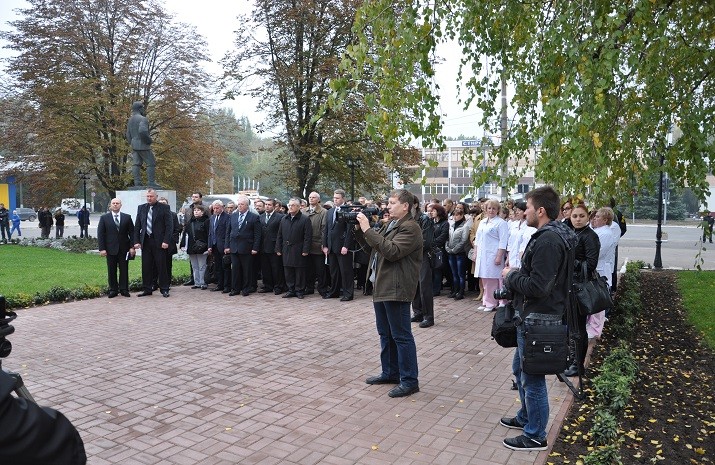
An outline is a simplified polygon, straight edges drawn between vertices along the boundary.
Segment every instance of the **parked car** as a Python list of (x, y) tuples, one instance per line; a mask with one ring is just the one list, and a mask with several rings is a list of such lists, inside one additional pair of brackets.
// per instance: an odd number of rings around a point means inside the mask
[(20, 207), (14, 209), (22, 221), (27, 221), (25, 220), (34, 221), (37, 219), (37, 214), (35, 210), (31, 208), (26, 208)]

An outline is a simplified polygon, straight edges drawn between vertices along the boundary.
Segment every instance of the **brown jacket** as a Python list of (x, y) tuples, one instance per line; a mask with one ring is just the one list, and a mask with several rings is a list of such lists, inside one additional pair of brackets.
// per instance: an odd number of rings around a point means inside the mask
[(382, 226), (380, 230), (369, 229), (363, 233), (359, 228), (355, 232), (355, 238), (362, 244), (369, 246), (372, 250), (369, 263), (372, 264), (376, 256), (376, 275), (373, 292), (373, 302), (391, 301), (410, 302), (414, 299), (417, 289), (422, 258), (422, 232), (418, 223), (408, 214), (397, 222), (396, 226), (388, 233), (389, 222)]
[(310, 251), (311, 255), (323, 255), (322, 246), (322, 241), (326, 225), (326, 218), (327, 210), (322, 207), (323, 206), (317, 205), (312, 213), (310, 211), (308, 207), (302, 210), (305, 215), (309, 218), (312, 226), (312, 239)]

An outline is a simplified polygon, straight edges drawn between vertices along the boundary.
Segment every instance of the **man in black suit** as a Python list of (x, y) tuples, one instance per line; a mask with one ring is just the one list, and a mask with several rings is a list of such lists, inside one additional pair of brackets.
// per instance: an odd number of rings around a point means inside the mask
[(352, 301), (354, 294), (354, 276), (351, 250), (354, 245), (354, 236), (346, 221), (337, 221), (336, 213), (341, 209), (339, 207), (345, 203), (346, 195), (344, 190), (340, 189), (335, 191), (333, 197), (334, 207), (328, 212), (325, 233), (323, 237), (323, 253), (327, 254), (331, 280), (331, 287), (323, 298), (335, 298), (342, 292), (341, 301)]
[(281, 259), (276, 253), (276, 242), (280, 222), (284, 215), (275, 211), (275, 201), (271, 199), (265, 202), (265, 211), (259, 216), (262, 229), (261, 264), (263, 286), (258, 291), (259, 293), (274, 292), (275, 296), (281, 294), (285, 286), (284, 274)]
[[(177, 245), (184, 226), (180, 223), (176, 212), (170, 210), (173, 225), (171, 239), (166, 256), (167, 272), (169, 283), (172, 281), (173, 261), (173, 255), (178, 254), (178, 249)], [(153, 289), (158, 288), (158, 275), (155, 269), (153, 281)], [(169, 205), (168, 199), (165, 197), (159, 197), (158, 202), (162, 204)]]
[(213, 256), (215, 267), (214, 265), (217, 286), (210, 291), (223, 291), (227, 293), (226, 277), (224, 272), (223, 259), (224, 255), (226, 230), (229, 222), (229, 214), (224, 211), (223, 201), (219, 200), (215, 200), (212, 204), (213, 215), (211, 216), (210, 221), (208, 249), (208, 253)]
[(237, 210), (230, 217), (226, 231), (224, 253), (231, 253), (232, 272), (231, 277), (231, 291), (228, 296), (234, 296), (240, 293), (244, 296), (248, 296), (251, 291), (252, 275), (252, 257), (259, 253), (261, 242), (261, 227), (258, 215), (249, 211), (249, 199), (245, 196), (239, 196), (237, 200)]
[(136, 295), (140, 297), (152, 295), (153, 270), (156, 269), (159, 287), (164, 297), (169, 297), (169, 281), (166, 263), (166, 257), (172, 240), (173, 222), (169, 206), (158, 202), (158, 198), (156, 190), (149, 188), (146, 195), (147, 203), (140, 205), (137, 210), (136, 221), (134, 232), (134, 249), (142, 249), (142, 276), (143, 292)]
[[(98, 246), (101, 256), (106, 257), (108, 272), (109, 298), (116, 297), (120, 292), (122, 296), (130, 297), (128, 289), (128, 259), (130, 255), (133, 259), (135, 252), (132, 243), (134, 228), (134, 224), (130, 215), (120, 212), (122, 204), (119, 198), (115, 198), (110, 201), (110, 211), (100, 217), (97, 229)], [(117, 270), (119, 270), (119, 281), (117, 281)]]

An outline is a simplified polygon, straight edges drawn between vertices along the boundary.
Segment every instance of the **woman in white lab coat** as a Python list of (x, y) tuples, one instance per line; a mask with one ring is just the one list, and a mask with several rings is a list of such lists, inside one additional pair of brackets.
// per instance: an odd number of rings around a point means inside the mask
[(484, 290), (482, 305), (477, 309), (485, 311), (492, 311), (498, 305), (498, 301), (493, 297), (493, 292), (502, 286), (501, 272), (505, 265), (507, 244), (509, 237), (509, 227), (505, 220), (499, 217), (500, 205), (497, 200), (488, 200), (485, 207), (486, 217), (480, 222), (475, 241), (476, 252), (475, 257), (475, 275), (483, 282)]

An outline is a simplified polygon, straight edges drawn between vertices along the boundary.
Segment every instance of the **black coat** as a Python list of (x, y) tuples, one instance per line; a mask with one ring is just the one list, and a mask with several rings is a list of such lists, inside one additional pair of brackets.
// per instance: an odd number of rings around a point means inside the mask
[(342, 246), (348, 249), (354, 249), (355, 240), (352, 231), (347, 222), (346, 221), (334, 221), (335, 209), (339, 207), (334, 207), (327, 211), (326, 226), (322, 246), (328, 248), (330, 253), (340, 254)]
[[(222, 253), (226, 247), (225, 237), (229, 219), (229, 214), (223, 211), (219, 216), (213, 215), (210, 217), (209, 232), (209, 248), (215, 248)], [(214, 226), (214, 222), (216, 222), (215, 229)]]
[(575, 251), (575, 259), (574, 270), (576, 278), (580, 278), (582, 262), (586, 260), (587, 268), (587, 272), (590, 277), (596, 269), (600, 248), (600, 240), (597, 233), (587, 225), (580, 230), (575, 230), (578, 240)]
[[(307, 263), (307, 256), (310, 252), (312, 239), (312, 225), (308, 217), (300, 212), (293, 217), (288, 214), (283, 217), (280, 222), (276, 243), (275, 252), (280, 252), (282, 255), (283, 265), (289, 267), (305, 267)], [(301, 255), (305, 252), (306, 256)]]
[(180, 243), (182, 247), (186, 246), (186, 251), (188, 254), (192, 254), (194, 245), (198, 239), (200, 241), (207, 245), (206, 249), (208, 248), (209, 240), (209, 235), (210, 221), (208, 216), (203, 216), (201, 217), (193, 217), (185, 227)]
[(125, 213), (120, 213), (120, 221), (119, 230), (117, 230), (112, 211), (101, 216), (97, 227), (98, 251), (106, 250), (108, 255), (125, 255), (133, 245), (132, 241), (134, 229), (134, 224), (130, 215)]
[(230, 253), (249, 254), (253, 251), (258, 252), (260, 249), (262, 232), (258, 215), (249, 211), (245, 213), (244, 223), (239, 226), (240, 212), (236, 211), (230, 215), (225, 238), (226, 248), (230, 248)]
[(433, 247), (443, 249), (448, 239), (449, 235), (449, 220), (443, 220), (438, 223), (434, 223), (434, 232)]

